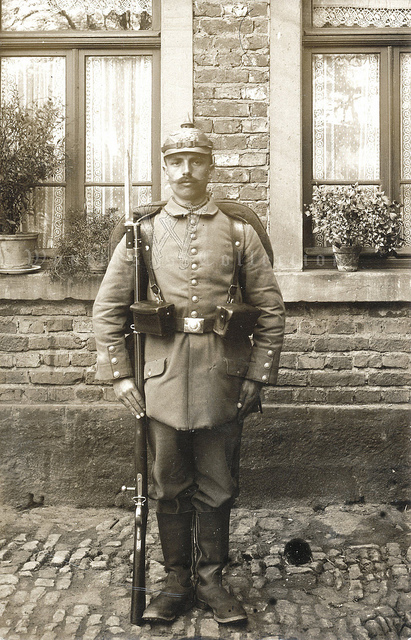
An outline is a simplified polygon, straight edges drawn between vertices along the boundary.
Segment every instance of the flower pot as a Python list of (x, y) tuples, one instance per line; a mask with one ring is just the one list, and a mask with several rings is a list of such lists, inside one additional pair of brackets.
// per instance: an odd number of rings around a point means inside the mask
[(40, 269), (39, 265), (33, 265), (33, 261), (35, 254), (38, 233), (18, 233), (14, 235), (0, 235), (0, 272), (7, 273), (23, 273), (33, 271)]
[(108, 261), (107, 257), (95, 257), (91, 255), (88, 258), (88, 262), (89, 268), (91, 273), (100, 274), (105, 273), (108, 265)]
[(345, 246), (337, 247), (333, 245), (333, 250), (335, 257), (338, 271), (348, 271), (352, 272), (358, 270), (359, 259), (362, 247), (358, 245), (352, 246)]

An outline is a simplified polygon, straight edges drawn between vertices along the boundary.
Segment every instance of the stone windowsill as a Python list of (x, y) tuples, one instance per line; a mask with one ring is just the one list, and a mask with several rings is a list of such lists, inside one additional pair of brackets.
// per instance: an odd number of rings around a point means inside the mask
[[(333, 269), (298, 271), (280, 271), (276, 274), (286, 302), (378, 302), (411, 301), (411, 285), (410, 272), (405, 269), (381, 270), (363, 270), (351, 273), (343, 273)], [(37, 273), (18, 275), (0, 275), (0, 299), (13, 300), (62, 300), (67, 299), (94, 300), (102, 277), (98, 275), (92, 277), (85, 283), (51, 282), (45, 270)]]

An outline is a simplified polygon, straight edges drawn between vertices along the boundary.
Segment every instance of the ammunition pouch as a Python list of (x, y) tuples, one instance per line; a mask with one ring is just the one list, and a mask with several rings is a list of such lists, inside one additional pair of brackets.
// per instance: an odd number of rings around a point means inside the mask
[(130, 308), (133, 314), (134, 323), (131, 327), (135, 333), (143, 333), (160, 336), (166, 336), (175, 332), (174, 305), (163, 302), (144, 300), (134, 303)]
[(258, 319), (261, 314), (261, 309), (244, 303), (228, 303), (225, 305), (217, 306), (216, 311), (216, 316), (213, 329), (214, 332), (224, 338), (228, 339), (243, 336), (248, 336), (252, 334)]

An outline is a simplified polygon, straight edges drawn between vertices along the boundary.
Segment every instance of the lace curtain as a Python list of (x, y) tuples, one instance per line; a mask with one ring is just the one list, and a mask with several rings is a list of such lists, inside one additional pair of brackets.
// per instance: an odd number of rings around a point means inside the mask
[(379, 59), (377, 54), (315, 54), (313, 60), (313, 180), (350, 181), (354, 182), (363, 180), (372, 181), (379, 179), (380, 150), (379, 145)]
[(402, 155), (401, 178), (402, 182), (401, 189), (402, 200), (404, 205), (403, 214), (403, 218), (404, 236), (407, 246), (411, 246), (411, 53), (402, 53), (400, 58), (401, 114), (401, 147)]
[[(150, 183), (133, 187), (133, 206), (149, 202), (151, 198), (151, 56), (87, 56), (86, 62), (86, 183), (95, 183), (86, 187), (86, 200), (88, 212), (93, 211), (97, 213), (112, 207), (124, 211), (124, 188), (126, 165), (125, 161), (127, 152), (130, 153), (132, 169), (132, 183)], [(102, 182), (106, 186), (99, 186)]]
[(411, 27), (411, 8), (409, 0), (313, 0), (312, 19), (313, 27), (363, 27), (392, 28)]

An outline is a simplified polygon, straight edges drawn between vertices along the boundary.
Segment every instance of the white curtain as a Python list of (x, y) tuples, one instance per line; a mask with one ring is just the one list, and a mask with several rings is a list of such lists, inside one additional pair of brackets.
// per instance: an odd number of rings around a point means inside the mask
[(313, 180), (347, 181), (378, 180), (380, 160), (379, 137), (379, 57), (375, 54), (315, 54), (313, 58)]
[[(151, 182), (152, 167), (151, 146), (151, 56), (137, 56), (87, 56), (86, 61), (86, 182), (95, 184), (86, 188), (87, 210), (101, 211), (113, 206), (123, 211), (124, 203), (124, 188), (127, 152), (130, 153), (133, 183)], [(151, 185), (133, 187), (133, 206), (150, 201), (151, 196)], [(117, 186), (108, 186), (117, 182)], [(105, 182), (105, 186), (98, 185)]]

